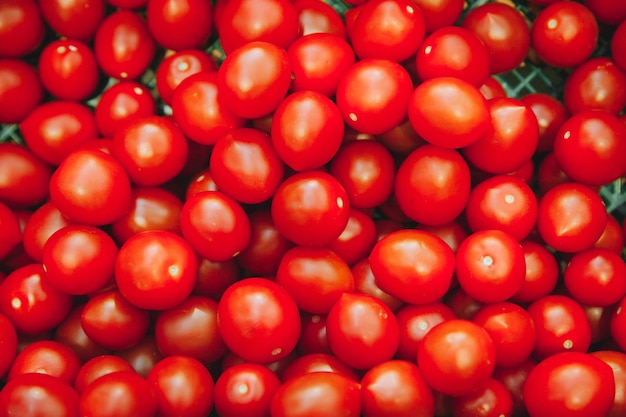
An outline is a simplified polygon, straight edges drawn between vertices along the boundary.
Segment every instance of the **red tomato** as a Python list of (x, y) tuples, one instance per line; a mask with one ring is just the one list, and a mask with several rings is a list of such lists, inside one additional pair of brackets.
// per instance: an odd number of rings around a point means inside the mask
[(197, 194), (188, 199), (183, 205), (180, 217), (180, 225), (183, 236), (187, 242), (199, 255), (212, 261), (225, 261), (234, 257), (247, 246), (250, 240), (251, 232), (250, 222), (243, 208), (233, 199), (220, 191), (206, 191)]
[(346, 192), (339, 182), (331, 175), (320, 171), (307, 171), (293, 175), (285, 180), (278, 188), (271, 202), (271, 212), (273, 221), (278, 231), (294, 243), (305, 246), (324, 246), (336, 239), (342, 233), (346, 226), (349, 218), (350, 210), (349, 200)]
[(519, 302), (531, 302), (549, 294), (553, 291), (557, 284), (559, 277), (560, 270), (559, 265), (553, 253), (544, 245), (531, 240), (520, 241), (525, 259), (525, 275), (524, 280), (519, 290), (510, 299)]
[(120, 291), (132, 304), (145, 309), (162, 310), (171, 308), (183, 301), (190, 295), (194, 287), (198, 268), (197, 256), (190, 245), (180, 236), (170, 232), (153, 230), (134, 235), (125, 242), (120, 249), (115, 264), (115, 281)]
[(130, 209), (131, 187), (126, 172), (120, 163), (110, 155), (98, 150), (77, 150), (68, 155), (61, 163), (50, 179), (50, 200), (58, 208), (61, 213), (74, 221), (90, 225), (103, 225), (112, 223), (122, 217)]
[(399, 327), (396, 317), (388, 306), (376, 298), (365, 294), (358, 294), (344, 293), (332, 307), (329, 311), (326, 324), (328, 341), (332, 352), (341, 360), (348, 365), (356, 369), (367, 369), (391, 359), (396, 352), (399, 342)]
[(458, 151), (433, 145), (425, 145), (419, 147), (403, 160), (397, 171), (394, 186), (395, 195), (399, 207), (406, 216), (419, 223), (430, 226), (436, 226), (448, 223), (456, 219), (463, 211), (469, 197), (471, 185), (469, 168), (466, 162)]
[(346, 227), (339, 237), (327, 246), (338, 255), (350, 266), (367, 257), (377, 240), (377, 234), (374, 220), (365, 212), (355, 209), (351, 209), (349, 218)]
[(597, 57), (589, 60), (575, 68), (567, 78), (564, 88), (564, 102), (569, 112), (574, 114), (589, 110), (603, 110), (616, 115), (620, 114), (626, 105), (626, 74), (611, 58), (603, 57)]
[(304, 354), (295, 359), (287, 366), (282, 374), (281, 379), (283, 383), (289, 380), (302, 375), (315, 372), (322, 372), (337, 373), (345, 376), (355, 381), (360, 381), (360, 377), (355, 370), (350, 367), (333, 355), (325, 353), (313, 353), (309, 354)]
[(272, 398), (280, 386), (280, 381), (276, 374), (263, 365), (248, 363), (242, 363), (230, 367), (222, 372), (216, 380), (213, 392), (214, 396), (215, 409), (221, 417), (257, 416), (269, 416)]
[(81, 318), (85, 304), (80, 304), (75, 307), (57, 327), (54, 332), (54, 340), (63, 344), (69, 347), (80, 357), (81, 364), (95, 357), (109, 353), (109, 350), (98, 344), (86, 335), (82, 325)]
[(134, 81), (120, 81), (107, 88), (101, 95), (99, 100), (95, 108), (95, 119), (98, 130), (102, 136), (113, 138), (116, 132), (120, 130), (124, 124), (133, 118), (137, 117), (148, 116), (156, 114), (156, 103), (148, 88), (142, 84)]
[(231, 285), (224, 293), (219, 302), (217, 314), (220, 333), (229, 349), (245, 360), (252, 362), (266, 364), (276, 361), (289, 355), (296, 345), (300, 331), (300, 319), (297, 305), (288, 292), (275, 282), (262, 278), (248, 278)]
[(3, 314), (0, 314), (0, 339), (3, 341), (0, 345), (0, 378), (4, 378), (6, 374), (12, 366), (13, 362), (18, 350), (18, 340), (17, 333), (13, 324), (8, 317)]
[(37, 73), (33, 67), (24, 61), (16, 59), (0, 59), (0, 123), (9, 124), (19, 123), (43, 100), (43, 90), (42, 85)]
[(626, 344), (626, 335), (623, 331), (626, 321), (626, 297), (623, 297), (616, 305), (611, 316), (610, 325), (610, 333), (614, 342), (623, 350), (625, 350)]
[(297, 0), (292, 2), (298, 14), (301, 31), (301, 37), (317, 33), (323, 33), (335, 35), (340, 37), (346, 40), (346, 30), (344, 21), (340, 13), (327, 3), (314, 0)]
[(533, 354), (537, 359), (541, 360), (561, 352), (585, 352), (589, 349), (591, 340), (591, 330), (589, 321), (584, 310), (580, 304), (570, 297), (556, 294), (551, 294), (532, 302), (527, 309), (535, 325), (536, 335), (536, 341)]
[(134, 370), (128, 362), (118, 356), (108, 354), (104, 354), (93, 358), (83, 363), (77, 374), (74, 387), (80, 396), (85, 389), (85, 388), (100, 377), (110, 373), (121, 371), (127, 371), (134, 372)]
[(556, 98), (546, 93), (529, 93), (519, 99), (532, 110), (536, 117), (539, 129), (539, 135), (537, 151), (546, 152), (552, 150), (554, 141), (558, 131), (562, 124), (567, 120), (569, 116), (563, 103)]
[(386, 59), (368, 58), (356, 62), (345, 71), (338, 84), (336, 94), (336, 103), (346, 123), (358, 132), (370, 134), (379, 134), (389, 130), (401, 123), (406, 118), (407, 108), (412, 90), (412, 83), (409, 73), (399, 63)]
[(425, 28), (427, 33), (431, 33), (442, 27), (450, 26), (456, 23), (463, 12), (464, 6), (464, 0), (414, 0), (414, 2), (421, 10), (423, 14), (425, 22)]
[[(257, 118), (265, 116), (273, 112), (283, 100), (287, 93), (291, 82), (291, 68), (286, 50), (269, 42), (257, 41), (245, 44), (230, 53), (221, 65), (218, 71), (218, 88), (225, 107), (236, 116), (244, 118)], [(228, 4), (243, 3), (249, 3), (253, 0), (232, 1)]]
[(591, 356), (595, 357), (602, 360), (612, 368), (615, 384), (615, 396), (613, 405), (605, 417), (617, 417), (622, 415), (626, 410), (626, 356), (623, 352), (606, 350), (597, 351), (591, 352)]
[(626, 19), (626, 5), (619, 3), (615, 3), (609, 0), (584, 0), (584, 3), (599, 21), (612, 25), (617, 25)]
[(416, 68), (418, 77), (423, 81), (439, 77), (454, 77), (468, 82), (476, 87), (480, 87), (488, 79), (490, 72), (490, 64), (489, 51), (479, 37), (470, 30), (460, 26), (448, 26), (436, 30), (425, 38), (416, 54)]
[(86, 387), (80, 398), (80, 415), (87, 417), (153, 417), (157, 409), (156, 396), (150, 383), (137, 373), (128, 371), (118, 371), (101, 376)]
[(271, 416), (276, 417), (292, 417), (325, 416), (333, 415), (340, 410), (344, 417), (356, 417), (361, 415), (361, 390), (358, 382), (336, 373), (320, 372), (305, 374), (291, 379), (278, 388), (271, 402)]
[(57, 33), (63, 37), (86, 42), (92, 39), (96, 31), (98, 26), (105, 16), (106, 8), (106, 4), (105, 0), (73, 0), (69, 1), (57, 0), (53, 0), (40, 3), (41, 12), (47, 24)]
[(592, 246), (601, 235), (605, 227), (607, 215), (605, 206), (600, 196), (593, 190), (585, 185), (574, 183), (565, 183), (552, 187), (539, 201), (539, 207), (537, 228), (542, 239), (551, 247), (561, 252), (577, 252)]
[(92, 415), (79, 413), (79, 396), (71, 386), (57, 377), (38, 373), (27, 373), (20, 376), (7, 383), (0, 392), (0, 416), (5, 417), (16, 415), (27, 417), (35, 417), (45, 415), (52, 415), (60, 417), (77, 417), (81, 415)]
[(166, 49), (179, 50), (204, 47), (208, 40), (213, 28), (212, 6), (210, 0), (158, 0), (147, 2), (146, 19), (150, 32), (158, 44)]
[(301, 312), (301, 330), (297, 346), (298, 352), (305, 354), (318, 353), (333, 354), (328, 344), (326, 329), (327, 315), (309, 314), (310, 313)]
[(399, 309), (396, 314), (400, 329), (400, 342), (396, 357), (407, 361), (414, 361), (417, 354), (418, 347), (426, 334), (435, 326), (444, 321), (456, 318), (455, 314), (447, 305), (440, 302), (425, 304), (408, 304)]
[(622, 22), (616, 29), (611, 39), (611, 52), (614, 60), (617, 65), (624, 71), (626, 71), (626, 23)]
[(371, 266), (377, 285), (384, 291), (406, 302), (416, 304), (425, 304), (437, 301), (448, 291), (454, 270), (454, 254), (449, 246), (438, 237), (428, 232), (417, 230), (408, 229), (390, 233), (377, 242), (373, 248), (369, 257)]
[(452, 77), (436, 77), (428, 80), (418, 85), (411, 96), (408, 108), (408, 116), (412, 126), (423, 139), (432, 144), (448, 148), (461, 148), (469, 145), (477, 141), (488, 132), (490, 125), (490, 113), (486, 100), (477, 88), (466, 81)]
[(165, 56), (158, 64), (155, 74), (155, 84), (160, 97), (163, 102), (169, 105), (171, 102), (173, 92), (182, 81), (192, 75), (201, 72), (217, 72), (217, 66), (209, 54), (203, 51), (195, 49), (187, 49), (185, 50), (177, 51)]
[(156, 398), (156, 415), (164, 417), (170, 417), (183, 415), (189, 417), (206, 417), (213, 410), (213, 393), (214, 383), (213, 378), (207, 368), (197, 360), (186, 356), (171, 356), (162, 359), (154, 366), (146, 377), (146, 381), (150, 384)]
[(425, 20), (420, 8), (415, 6), (412, 0), (374, 0), (366, 3), (360, 10), (350, 29), (350, 39), (354, 50), (359, 59), (372, 58), (388, 59), (399, 63), (413, 56), (420, 46), (425, 34)]
[(621, 254), (625, 244), (625, 238), (622, 232), (620, 223), (614, 215), (608, 213), (606, 226), (601, 236), (594, 245), (595, 247), (607, 249), (617, 254)]
[(31, 0), (5, 0), (0, 5), (0, 57), (5, 58), (16, 58), (24, 56), (35, 50), (42, 43), (45, 33), (45, 27), (38, 2)]
[(204, 257), (200, 261), (198, 273), (193, 293), (197, 295), (204, 295), (212, 298), (218, 300), (226, 289), (233, 283), (242, 278), (242, 271), (238, 264), (233, 258), (225, 261), (210, 261)]
[(16, 215), (8, 206), (0, 202), (0, 228), (3, 232), (3, 240), (0, 244), (0, 261), (4, 260), (17, 246), (22, 240), (22, 231)]
[(47, 202), (34, 211), (27, 221), (24, 228), (22, 243), (26, 254), (33, 260), (37, 262), (42, 262), (43, 258), (43, 249), (50, 236), (58, 230), (71, 224), (72, 222), (62, 215), (58, 209), (51, 203)]
[(483, 388), (489, 381), (494, 369), (496, 356), (493, 342), (487, 332), (478, 325), (464, 319), (453, 319), (441, 323), (432, 328), (424, 337), (418, 348), (417, 357), (417, 363), (427, 383), (435, 390), (446, 395), (459, 396), (471, 394)]
[(67, 346), (59, 342), (50, 340), (41, 340), (32, 343), (22, 349), (17, 355), (7, 376), (8, 381), (12, 380), (23, 374), (32, 373), (37, 373), (50, 375), (58, 378), (69, 385), (73, 385), (81, 364), (80, 360), (76, 352)]
[(513, 401), (512, 396), (504, 384), (492, 377), (482, 389), (474, 393), (452, 399), (452, 413), (454, 417), (501, 417), (512, 416), (513, 410)]
[(612, 405), (615, 395), (615, 384), (611, 367), (600, 359), (581, 352), (564, 352), (545, 359), (532, 369), (528, 376), (523, 390), (524, 400), (529, 413), (532, 417), (565, 416), (606, 416)]
[(590, 10), (580, 3), (567, 1), (557, 1), (540, 11), (533, 23), (531, 30), (531, 45), (542, 60), (553, 67), (571, 67), (579, 65), (588, 59), (596, 47), (599, 34), (598, 23)]
[(494, 2), (482, 4), (470, 10), (462, 20), (461, 25), (476, 34), (486, 46), (489, 54), (489, 69), (492, 74), (501, 73), (513, 70), (523, 63), (528, 53), (530, 45), (530, 29), (523, 14), (511, 4)]
[(48, 196), (48, 184), (52, 173), (52, 169), (38, 158), (27, 148), (14, 143), (0, 143), (0, 200), (11, 207), (18, 207), (33, 206), (42, 203), (44, 199)]

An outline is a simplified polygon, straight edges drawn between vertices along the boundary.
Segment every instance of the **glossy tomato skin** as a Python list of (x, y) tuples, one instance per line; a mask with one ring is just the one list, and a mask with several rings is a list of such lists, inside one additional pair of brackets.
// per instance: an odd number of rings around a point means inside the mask
[(391, 310), (395, 312), (405, 304), (402, 300), (382, 290), (376, 282), (376, 280), (371, 268), (370, 262), (368, 258), (364, 258), (354, 264), (351, 268), (354, 279), (356, 293), (368, 294), (380, 300), (388, 306)]
[(15, 358), (12, 366), (7, 376), (7, 380), (12, 380), (23, 374), (32, 373), (38, 373), (50, 375), (58, 378), (69, 385), (73, 385), (75, 379), (81, 364), (77, 353), (67, 346), (59, 342), (50, 340), (41, 340), (32, 343), (22, 349)]
[(29, 264), (12, 271), (0, 284), (0, 312), (9, 319), (20, 333), (28, 335), (35, 335), (51, 330), (63, 321), (71, 309), (72, 300), (71, 296), (56, 289), (48, 280), (41, 264)]
[(250, 222), (243, 208), (234, 199), (219, 191), (207, 191), (196, 194), (183, 203), (180, 219), (182, 235), (199, 255), (213, 261), (225, 261), (234, 257), (248, 245), (251, 233)]
[(605, 362), (612, 368), (615, 382), (615, 397), (613, 405), (606, 417), (617, 417), (626, 411), (626, 402), (624, 394), (626, 393), (626, 355), (622, 352), (611, 350), (601, 350), (599, 351), (591, 352), (591, 355)]
[(141, 376), (135, 372), (125, 371), (119, 371), (104, 375), (87, 386), (80, 397), (80, 415), (88, 417), (153, 417), (157, 409), (157, 403), (155, 394), (150, 384)]
[(532, 26), (531, 33), (531, 44), (541, 59), (548, 64), (557, 67), (572, 67), (583, 63), (592, 53), (597, 45), (599, 29), (597, 21), (589, 9), (582, 4), (574, 2), (557, 1), (543, 9), (537, 16)]
[(196, 49), (183, 49), (185, 50), (175, 51), (165, 56), (158, 65), (155, 74), (155, 81), (157, 90), (161, 99), (167, 104), (171, 104), (172, 95), (177, 86), (185, 79), (194, 74), (201, 72), (213, 72), (217, 71), (217, 66), (210, 56), (206, 52)]
[(135, 81), (126, 80), (116, 83), (105, 90), (101, 95), (94, 112), (95, 117), (98, 130), (101, 135), (108, 138), (113, 138), (116, 132), (121, 129), (125, 123), (135, 117), (148, 116), (156, 114), (156, 103), (148, 88), (142, 84)]
[(106, 10), (106, 0), (74, 0), (67, 2), (56, 0), (40, 3), (41, 12), (47, 24), (58, 34), (69, 39), (73, 39), (85, 42), (90, 41), (93, 37), (98, 26), (105, 16)]
[(369, 58), (381, 58), (399, 62), (406, 60), (413, 56), (422, 42), (425, 34), (425, 23), (420, 7), (414, 7), (413, 2), (405, 0), (377, 0), (367, 2), (360, 10), (350, 29), (350, 39), (356, 54), (360, 59)]
[(554, 141), (560, 127), (569, 117), (568, 112), (563, 102), (548, 94), (539, 92), (525, 95), (519, 99), (532, 110), (537, 119), (539, 130), (539, 137), (537, 147), (537, 151), (543, 152), (552, 151)]
[(529, 374), (523, 388), (524, 401), (530, 415), (534, 417), (555, 416), (605, 416), (612, 406), (615, 394), (615, 384), (611, 367), (601, 360), (588, 354), (579, 352), (566, 352), (555, 355), (540, 362)]
[(214, 390), (214, 397), (215, 409), (220, 416), (227, 417), (235, 417), (244, 415), (259, 417), (269, 415), (272, 397), (281, 385), (280, 380), (276, 374), (263, 365), (251, 363), (240, 363), (232, 366), (222, 372), (216, 380)]
[[(569, 178), (587, 185), (603, 185), (613, 181), (624, 174), (626, 163), (626, 127), (614, 114), (601, 110), (588, 110), (574, 115), (564, 122), (557, 134), (554, 144), (554, 155), (559, 166)], [(583, 155), (585, 159), (585, 164), (578, 163)]]
[(192, 417), (204, 417), (210, 414), (213, 408), (213, 395), (214, 381), (208, 369), (198, 360), (185, 356), (169, 356), (156, 363), (145, 379), (151, 386), (156, 397), (157, 409), (157, 415), (165, 417), (182, 415)]
[(10, 368), (17, 353), (18, 347), (18, 342), (17, 333), (13, 324), (4, 314), (0, 314), (0, 336), (3, 342), (0, 345), (0, 378), (4, 378), (4, 377)]
[(464, 319), (453, 319), (441, 323), (432, 328), (425, 336), (418, 348), (417, 357), (417, 363), (429, 385), (435, 390), (447, 395), (456, 396), (467, 395), (477, 391), (489, 381), (495, 366), (495, 351), (493, 343), (488, 333), (480, 326)]
[(50, 200), (58, 208), (61, 213), (74, 221), (90, 225), (98, 226), (112, 223), (126, 213), (130, 206), (131, 187), (129, 179), (123, 167), (112, 156), (98, 150), (79, 150), (73, 152), (64, 159), (52, 176), (50, 183)]
[(74, 386), (75, 390), (78, 392), (79, 396), (89, 384), (104, 375), (119, 371), (128, 371), (133, 372), (134, 370), (128, 362), (118, 356), (110, 354), (104, 354), (93, 358), (83, 363), (77, 374)]
[(407, 229), (390, 233), (377, 242), (370, 253), (369, 260), (377, 285), (384, 291), (406, 302), (417, 304), (424, 304), (434, 302), (441, 298), (449, 289), (454, 268), (454, 254), (448, 245), (438, 237), (425, 231)]
[(4, 260), (21, 242), (22, 240), (22, 230), (18, 218), (12, 210), (5, 204), (0, 202), (0, 226), (4, 232), (3, 241), (0, 245), (0, 261)]
[(190, 295), (193, 290), (198, 269), (198, 263), (197, 256), (190, 245), (179, 235), (165, 231), (147, 231), (133, 236), (124, 243), (120, 249), (115, 264), (115, 280), (120, 291), (129, 301), (140, 308), (158, 310), (171, 308), (183, 301)]
[(331, 354), (325, 353), (309, 353), (298, 357), (288, 364), (281, 376), (281, 380), (283, 383), (291, 379), (308, 373), (317, 372), (325, 372), (338, 373), (356, 381), (360, 381), (360, 376), (356, 371)]
[(271, 403), (271, 415), (277, 417), (301, 417), (317, 415), (331, 415), (339, 410), (347, 417), (355, 417), (361, 415), (361, 394), (359, 384), (345, 376), (335, 373), (318, 372), (307, 374), (291, 379), (282, 385), (276, 392)]
[(50, 202), (46, 202), (33, 212), (25, 224), (22, 236), (22, 244), (27, 255), (34, 261), (39, 262), (43, 262), (43, 249), (50, 236), (58, 230), (73, 223), (68, 219)]
[(203, 47), (212, 33), (213, 25), (212, 7), (209, 0), (159, 0), (148, 2), (146, 13), (146, 21), (151, 34), (159, 45), (167, 49), (180, 50)]
[(10, 0), (3, 2), (0, 6), (0, 41), (0, 57), (5, 58), (18, 58), (24, 56), (33, 51), (40, 45), (43, 40), (45, 33), (45, 28), (44, 23), (38, 2), (31, 0)]
[(464, 209), (470, 194), (470, 172), (467, 164), (459, 152), (453, 149), (448, 149), (433, 145), (423, 145), (411, 153), (401, 164), (396, 173), (394, 187), (395, 196), (402, 212), (412, 220), (425, 225), (434, 226), (446, 224), (456, 219)]
[(539, 201), (539, 206), (537, 228), (541, 237), (548, 245), (557, 250), (570, 253), (585, 249), (593, 245), (601, 235), (606, 225), (606, 209), (602, 200), (596, 192), (587, 186), (577, 183), (565, 183), (552, 187)]
[(618, 25), (615, 31), (611, 40), (611, 51), (616, 64), (623, 70), (626, 71), (626, 54), (624, 46), (626, 45), (626, 23), (622, 23)]
[(462, 0), (415, 0), (414, 3), (418, 5), (422, 11), (425, 22), (425, 28), (427, 33), (431, 33), (441, 27), (452, 25), (457, 22), (462, 13), (464, 5)]
[(54, 340), (67, 346), (76, 352), (82, 364), (95, 357), (110, 353), (110, 351), (97, 343), (87, 336), (82, 325), (81, 318), (85, 304), (78, 304), (54, 330)]
[(368, 295), (344, 293), (329, 311), (326, 324), (328, 341), (332, 352), (346, 364), (356, 369), (368, 369), (375, 365), (391, 359), (396, 352), (399, 342), (399, 328), (396, 317), (388, 306), (378, 299)]
[(604, 57), (599, 57), (591, 59), (580, 65), (568, 76), (564, 89), (564, 102), (571, 115), (587, 110), (603, 110), (616, 115), (620, 113), (626, 105), (626, 73), (618, 67), (613, 59)]
[(626, 323), (626, 297), (620, 300), (616, 305), (614, 310), (611, 316), (610, 325), (610, 333), (612, 337), (614, 342), (623, 350), (626, 345), (626, 338), (622, 329), (624, 328), (624, 323)]
[(27, 417), (33, 417), (43, 415), (54, 415), (60, 417), (79, 417), (79, 397), (75, 390), (70, 385), (58, 378), (50, 375), (35, 373), (27, 373), (19, 376), (7, 383), (0, 392), (0, 416), (5, 417), (16, 415)]
[(230, 286), (224, 293), (219, 302), (217, 314), (220, 332), (226, 344), (233, 352), (247, 361), (265, 364), (276, 361), (289, 355), (297, 343), (301, 325), (297, 305), (287, 291), (273, 281), (263, 278), (253, 278), (243, 279)]
[(319, 33), (333, 34), (346, 40), (346, 30), (344, 21), (340, 13), (327, 3), (310, 0), (295, 0), (293, 4), (298, 14), (299, 21), (301, 28), (301, 37), (312, 34)]
[(349, 218), (346, 227), (337, 239), (327, 246), (336, 253), (350, 266), (363, 259), (367, 258), (377, 239), (377, 234), (374, 220), (366, 213), (360, 210), (355, 209), (351, 209)]
[(454, 417), (458, 417), (511, 416), (513, 412), (513, 400), (511, 394), (503, 383), (493, 378), (492, 377), (482, 389), (474, 393), (465, 396), (457, 397), (452, 399), (452, 412)]
[(0, 83), (2, 87), (0, 90), (0, 123), (7, 124), (12, 124), (21, 122), (43, 99), (43, 87), (37, 73), (33, 67), (24, 61), (19, 59), (2, 59), (0, 62)]
[(520, 242), (524, 255), (526, 268), (524, 280), (520, 288), (510, 300), (518, 302), (531, 302), (551, 293), (558, 283), (560, 271), (558, 262), (554, 254), (544, 245), (532, 240), (525, 240)]
[(400, 329), (400, 341), (396, 357), (403, 360), (410, 361), (414, 361), (416, 357), (418, 347), (425, 335), (436, 325), (444, 321), (456, 318), (455, 314), (448, 306), (438, 301), (433, 303), (416, 305), (414, 304), (408, 304), (401, 307), (396, 313), (396, 317), (398, 321)]
[(9, 143), (2, 143), (0, 146), (0, 178), (2, 178), (2, 184), (0, 187), (0, 200), (11, 207), (26, 207), (40, 204), (45, 200), (48, 195), (48, 183), (52, 174), (52, 170), (50, 166), (46, 164), (37, 157), (28, 149), (17, 144)]
[(329, 174), (321, 171), (307, 171), (305, 172), (297, 173), (286, 179), (278, 188), (271, 202), (271, 209), (272, 219), (278, 231), (289, 240), (297, 244), (305, 246), (323, 246), (333, 241), (342, 233), (349, 219), (350, 209), (349, 199), (345, 190), (335, 178)]

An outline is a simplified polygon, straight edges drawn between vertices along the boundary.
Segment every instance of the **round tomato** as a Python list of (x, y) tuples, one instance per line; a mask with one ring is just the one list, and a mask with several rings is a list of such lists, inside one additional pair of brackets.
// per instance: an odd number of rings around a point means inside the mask
[(150, 116), (156, 114), (156, 103), (148, 88), (144, 85), (136, 81), (125, 80), (114, 84), (108, 88), (101, 94), (94, 113), (97, 127), (100, 134), (105, 137), (109, 138), (113, 138), (116, 132), (121, 129), (124, 124), (135, 117)]
[(205, 45), (211, 35), (213, 27), (213, 21), (212, 6), (210, 0), (154, 0), (148, 2), (146, 12), (146, 21), (151, 34), (159, 45), (167, 49), (178, 50), (197, 48), (199, 49)]
[(34, 417), (44, 415), (52, 415), (60, 417), (74, 417), (92, 415), (79, 413), (79, 397), (75, 390), (68, 384), (55, 376), (37, 373), (28, 373), (19, 376), (7, 383), (0, 392), (0, 416), (7, 417), (17, 415), (25, 417)]
[(99, 24), (104, 18), (106, 11), (106, 0), (72, 0), (68, 1), (60, 0), (52, 0), (40, 3), (41, 12), (48, 25), (58, 34), (69, 39), (74, 39), (86, 42), (92, 39), (96, 31)]
[(157, 409), (156, 396), (150, 383), (144, 378), (133, 371), (118, 371), (101, 376), (86, 387), (80, 398), (80, 415), (86, 417), (153, 417)]
[(33, 67), (24, 61), (16, 59), (2, 59), (0, 62), (0, 123), (7, 124), (12, 124), (21, 122), (43, 99), (43, 87), (37, 73)]

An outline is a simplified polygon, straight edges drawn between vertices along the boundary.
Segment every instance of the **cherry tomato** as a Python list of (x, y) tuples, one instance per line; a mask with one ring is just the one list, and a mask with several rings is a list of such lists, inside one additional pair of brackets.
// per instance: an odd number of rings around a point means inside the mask
[(510, 299), (519, 302), (531, 302), (549, 294), (553, 291), (557, 284), (560, 271), (558, 262), (553, 253), (544, 245), (531, 240), (525, 240), (520, 243), (524, 252), (525, 264), (525, 277), (519, 290)]
[(513, 401), (512, 396), (504, 384), (492, 377), (482, 389), (474, 393), (452, 399), (452, 412), (454, 417), (501, 417), (512, 416), (513, 410)]
[(81, 318), (85, 304), (78, 304), (55, 329), (54, 334), (54, 340), (67, 346), (77, 354), (81, 362), (84, 363), (93, 358), (102, 355), (109, 354), (109, 350), (92, 340), (85, 332), (82, 325)]
[(612, 25), (617, 25), (626, 19), (626, 5), (619, 3), (616, 4), (608, 0), (585, 0), (584, 3), (599, 21)]
[(589, 60), (575, 68), (566, 80), (564, 88), (564, 102), (571, 115), (588, 110), (603, 110), (616, 115), (620, 113), (626, 105), (626, 73), (620, 68), (615, 63), (611, 58), (603, 57), (597, 57)]
[(15, 249), (22, 240), (22, 231), (16, 215), (8, 206), (0, 202), (0, 227), (3, 231), (3, 240), (0, 244), (0, 262)]
[(11, 207), (22, 207), (33, 206), (42, 203), (48, 195), (48, 184), (52, 173), (52, 169), (38, 158), (28, 148), (12, 143), (0, 143), (0, 200)]
[(606, 417), (617, 417), (626, 411), (626, 355), (622, 352), (606, 350), (601, 350), (589, 353), (594, 357), (600, 359), (612, 367), (615, 384), (615, 396), (613, 404), (610, 410), (606, 415)]
[(301, 37), (312, 34), (319, 33), (333, 34), (346, 40), (346, 31), (345, 24), (341, 15), (329, 4), (315, 0), (295, 0), (293, 5), (297, 11), (302, 32)]
[(412, 304), (403, 305), (396, 313), (396, 317), (398, 321), (400, 329), (400, 342), (396, 356), (397, 358), (413, 362), (416, 357), (418, 347), (425, 335), (436, 325), (444, 321), (456, 318), (452, 310), (446, 305), (441, 302), (435, 302), (433, 303), (416, 305)]
[(356, 371), (331, 354), (323, 353), (313, 353), (309, 354), (304, 354), (295, 359), (287, 366), (282, 374), (281, 379), (283, 383), (291, 379), (308, 373), (317, 372), (329, 372), (338, 373), (356, 381), (360, 381), (360, 377)]
[(116, 132), (121, 129), (126, 122), (136, 117), (148, 116), (156, 114), (156, 103), (148, 88), (142, 84), (134, 81), (120, 81), (107, 88), (101, 95), (94, 112), (97, 127), (100, 134), (105, 137), (113, 138)]
[(493, 342), (486, 330), (470, 321), (462, 319), (454, 319), (445, 321), (435, 326), (426, 334), (418, 347), (417, 358), (417, 363), (427, 383), (435, 390), (446, 395), (458, 396), (467, 395), (478, 391), (487, 384), (494, 370), (496, 353)]
[(73, 385), (75, 379), (81, 365), (80, 360), (76, 352), (62, 343), (50, 340), (41, 340), (32, 343), (21, 350), (17, 355), (7, 376), (8, 381), (12, 380), (23, 374), (32, 373), (37, 373), (50, 375), (58, 378), (69, 385)]
[(210, 0), (158, 0), (148, 2), (146, 12), (146, 20), (151, 33), (157, 43), (164, 48), (175, 50), (180, 50), (203, 47), (208, 40), (213, 28), (212, 6)]
[(626, 52), (626, 23), (622, 22), (616, 29), (611, 39), (611, 52), (614, 60), (617, 65), (624, 71), (626, 71)]
[(350, 266), (363, 259), (367, 258), (377, 239), (376, 227), (373, 219), (365, 212), (355, 209), (351, 209), (349, 218), (346, 227), (337, 239), (327, 246), (338, 255)]
[(614, 342), (623, 350), (626, 345), (626, 338), (623, 331), (626, 315), (626, 297), (623, 297), (616, 305), (611, 316), (610, 325), (610, 333)]
[(564, 104), (556, 98), (546, 93), (529, 93), (519, 99), (533, 111), (537, 119), (539, 130), (539, 135), (537, 151), (546, 152), (552, 150), (554, 141), (558, 131), (562, 124), (567, 120), (569, 116)]
[(524, 401), (530, 415), (534, 417), (561, 416), (606, 416), (613, 403), (615, 392), (615, 384), (611, 367), (600, 359), (585, 353), (577, 352), (564, 352), (553, 356), (540, 362), (530, 371), (523, 389)]
[(12, 124), (21, 122), (43, 99), (43, 88), (37, 73), (33, 67), (24, 61), (16, 59), (0, 59), (0, 123), (7, 124)]
[(18, 350), (18, 340), (17, 333), (14, 326), (8, 317), (3, 314), (0, 314), (0, 339), (3, 341), (0, 344), (0, 378), (4, 378), (11, 367)]
[(106, 8), (106, 4), (105, 0), (73, 0), (69, 1), (55, 0), (40, 3), (41, 12), (47, 24), (57, 33), (65, 38), (87, 42), (93, 38), (98, 26), (105, 16)]
[(80, 398), (80, 415), (87, 417), (153, 417), (157, 409), (156, 396), (150, 383), (136, 372), (126, 371), (119, 371), (104, 375), (94, 381), (85, 388)]
[(248, 278), (231, 285), (224, 293), (219, 302), (217, 314), (220, 332), (226, 344), (233, 352), (247, 361), (266, 364), (276, 361), (289, 355), (297, 343), (300, 330), (300, 320), (297, 305), (288, 292), (275, 282), (262, 278)]
[(421, 10), (423, 14), (425, 22), (425, 28), (427, 33), (431, 33), (440, 28), (441, 27), (450, 26), (456, 23), (463, 12), (464, 6), (464, 0), (414, 0), (414, 2)]
[(42, 43), (45, 33), (45, 27), (40, 8), (38, 2), (31, 0), (7, 0), (0, 3), (0, 57), (5, 58), (15, 58), (22, 57), (32, 52)]
[(171, 102), (173, 92), (176, 88), (183, 80), (192, 75), (201, 72), (213, 72), (217, 71), (217, 66), (210, 56), (210, 55), (203, 51), (195, 49), (187, 49), (176, 51), (164, 57), (159, 63), (155, 73), (155, 85), (161, 99), (165, 103), (169, 105)]
[(52, 415), (60, 417), (75, 417), (88, 414), (79, 414), (79, 397), (75, 390), (68, 384), (55, 376), (37, 373), (28, 373), (19, 376), (7, 383), (0, 392), (0, 416), (5, 417), (16, 415), (27, 417), (33, 417), (45, 415)]

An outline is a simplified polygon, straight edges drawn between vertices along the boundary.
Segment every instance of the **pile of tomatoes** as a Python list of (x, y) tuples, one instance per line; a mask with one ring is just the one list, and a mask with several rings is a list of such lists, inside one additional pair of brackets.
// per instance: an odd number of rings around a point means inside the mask
[[(626, 2), (609, 0), (535, 0), (519, 1), (403, 0), (0, 0), (0, 121), (4, 138), (0, 146), (0, 417), (303, 416), (601, 417), (626, 415), (626, 223)], [(560, 76), (548, 90), (512, 96), (508, 75), (531, 67)]]

